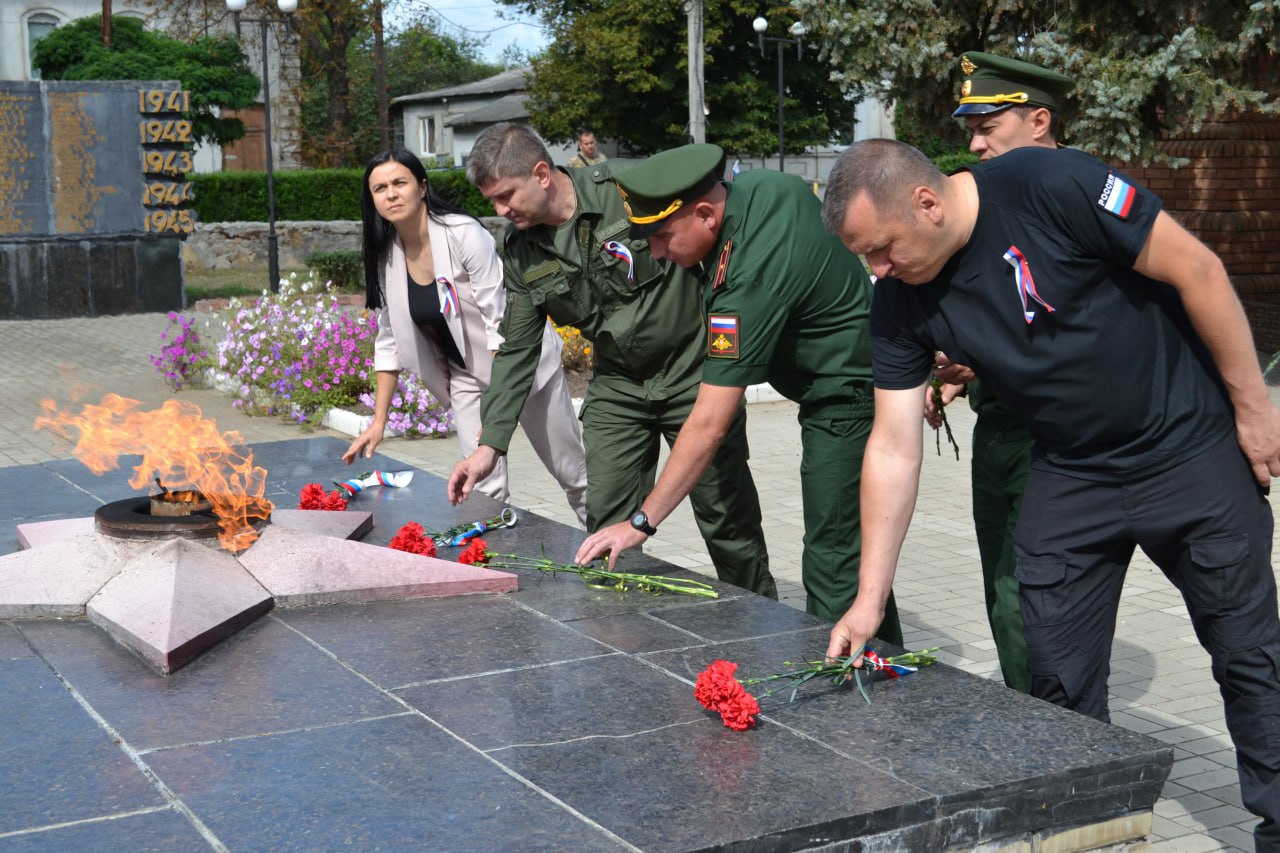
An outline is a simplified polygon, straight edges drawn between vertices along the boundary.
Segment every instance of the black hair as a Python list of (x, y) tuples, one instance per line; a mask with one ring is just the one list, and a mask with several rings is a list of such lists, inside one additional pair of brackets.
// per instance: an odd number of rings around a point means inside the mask
[(366, 306), (371, 309), (380, 308), (384, 303), (384, 293), (379, 274), (384, 265), (395, 231), (394, 226), (377, 213), (368, 179), (374, 169), (388, 162), (394, 161), (406, 167), (413, 174), (419, 185), (426, 188), (425, 200), (429, 218), (442, 223), (444, 215), (453, 214), (476, 217), (444, 199), (432, 189), (424, 166), (417, 156), (404, 148), (393, 148), (379, 152), (367, 161), (361, 193), (362, 233), (362, 252), (366, 289)]

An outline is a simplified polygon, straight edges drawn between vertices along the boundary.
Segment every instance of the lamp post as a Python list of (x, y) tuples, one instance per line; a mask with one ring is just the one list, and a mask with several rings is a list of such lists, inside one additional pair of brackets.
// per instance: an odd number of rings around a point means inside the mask
[[(264, 129), (268, 207), (268, 259), (270, 290), (278, 293), (280, 280), (277, 237), (275, 225), (276, 218), (272, 138), (268, 40), (270, 24), (281, 23), (290, 26), (290, 19), (286, 17), (241, 18), (241, 13), (246, 8), (247, 0), (225, 0), (226, 8), (234, 14), (236, 34), (239, 39), (241, 21), (260, 24), (262, 60), (262, 74), (264, 106)], [(285, 15), (293, 13), (297, 7), (297, 0), (277, 0), (277, 8)]]
[(768, 21), (763, 17), (756, 17), (753, 21), (752, 26), (758, 37), (761, 54), (763, 57), (765, 42), (774, 42), (777, 46), (778, 90), (778, 143), (779, 171), (784, 171), (785, 126), (784, 121), (784, 67), (783, 46), (787, 44), (795, 44), (797, 49), (797, 59), (802, 58), (802, 42), (801, 37), (805, 31), (803, 24), (797, 21), (788, 29), (793, 38), (768, 37), (764, 35), (768, 28)]

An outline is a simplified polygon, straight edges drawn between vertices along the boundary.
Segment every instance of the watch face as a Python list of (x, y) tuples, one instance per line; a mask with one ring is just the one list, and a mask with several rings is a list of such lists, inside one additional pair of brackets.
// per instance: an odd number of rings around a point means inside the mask
[(631, 519), (632, 526), (641, 529), (648, 526), (648, 519), (646, 514), (642, 511), (634, 514)]

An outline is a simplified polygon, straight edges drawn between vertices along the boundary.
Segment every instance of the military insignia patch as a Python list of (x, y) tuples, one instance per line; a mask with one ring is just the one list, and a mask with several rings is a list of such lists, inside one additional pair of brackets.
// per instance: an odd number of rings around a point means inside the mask
[(971, 93), (972, 89), (972, 80), (967, 79), (963, 82), (961, 91), (962, 97), (969, 97)]
[(709, 316), (708, 354), (709, 358), (730, 359), (739, 359), (739, 318), (735, 315), (713, 315)]
[(971, 75), (976, 70), (976, 66), (968, 56), (962, 56), (961, 63), (961, 70), (966, 75)]
[(1135, 188), (1113, 173), (1109, 173), (1103, 189), (1097, 201), (1098, 206), (1121, 219), (1126, 219), (1131, 211), (1137, 195)]
[(726, 242), (722, 250), (717, 261), (716, 270), (711, 283), (713, 290), (718, 288), (724, 281), (727, 275), (727, 267), (731, 251), (732, 243), (732, 238)]

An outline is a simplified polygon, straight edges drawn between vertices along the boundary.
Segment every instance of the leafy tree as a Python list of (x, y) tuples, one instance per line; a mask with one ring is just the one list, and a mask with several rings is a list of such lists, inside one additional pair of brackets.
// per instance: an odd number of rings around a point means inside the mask
[[(500, 0), (540, 18), (551, 31), (550, 46), (532, 62), (529, 113), (542, 135), (553, 141), (570, 141), (579, 125), (591, 126), (602, 136), (619, 140), (634, 153), (643, 154), (685, 142), (688, 121), (686, 17), (680, 2), (656, 3), (646, 0)], [(763, 10), (770, 22), (770, 34), (781, 37), (797, 16), (785, 7), (766, 10), (748, 0), (704, 0), (705, 100), (708, 106), (707, 138), (733, 151), (756, 156), (777, 151), (777, 45), (768, 43), (762, 56), (751, 22)], [(820, 31), (805, 36), (805, 55), (797, 61), (794, 47), (784, 46), (787, 151), (795, 152), (840, 138), (851, 124), (852, 106), (839, 87), (829, 82), (833, 67), (819, 56), (815, 45), (824, 38)]]
[(1207, 117), (1236, 110), (1277, 111), (1275, 57), (1280, 48), (1280, 4), (1275, 0), (1256, 0), (1250, 3), (1218, 0), (1081, 0), (1052, 3), (1010, 0), (792, 0), (805, 22), (825, 31), (824, 57), (839, 69), (836, 79), (854, 98), (872, 97), (897, 104), (899, 137), (918, 143), (937, 135), (959, 144), (965, 139), (959, 125), (949, 118), (962, 80), (957, 60), (965, 50), (981, 50), (1025, 59), (1073, 76), (1078, 86), (1064, 115), (1068, 141), (1108, 160), (1145, 163), (1174, 161), (1155, 146), (1159, 136), (1197, 128)]
[[(398, 31), (388, 34), (385, 46), (385, 62), (388, 92), (391, 98), (468, 82), (498, 73), (500, 67), (483, 61), (479, 55), (479, 42), (441, 34), (437, 19), (424, 15)], [(331, 165), (360, 166), (379, 146), (372, 32), (366, 32), (349, 48), (348, 63), (350, 122), (347, 138), (341, 147), (328, 146), (323, 158), (308, 156), (309, 162)], [(304, 137), (311, 140), (329, 140), (329, 91), (322, 79), (313, 79), (307, 84), (302, 101)]]
[[(325, 87), (324, 102), (325, 116), (324, 125), (303, 134), (302, 156), (311, 166), (336, 167), (352, 163), (356, 158), (353, 130), (355, 126), (351, 93), (350, 54), (358, 40), (369, 35), (372, 22), (372, 4), (367, 0), (310, 0), (299, 4), (296, 26), (303, 46), (302, 67), (304, 80), (322, 79)], [(376, 132), (376, 116), (372, 124)]]
[(193, 134), (198, 141), (220, 144), (231, 142), (244, 135), (244, 125), (237, 119), (221, 119), (212, 112), (213, 107), (239, 109), (254, 102), (261, 83), (248, 67), (246, 58), (232, 35), (201, 36), (187, 42), (144, 29), (142, 21), (133, 17), (111, 16), (112, 36), (110, 48), (102, 44), (102, 17), (94, 14), (55, 29), (37, 43), (33, 59), (44, 80), (178, 80), (190, 93)]

